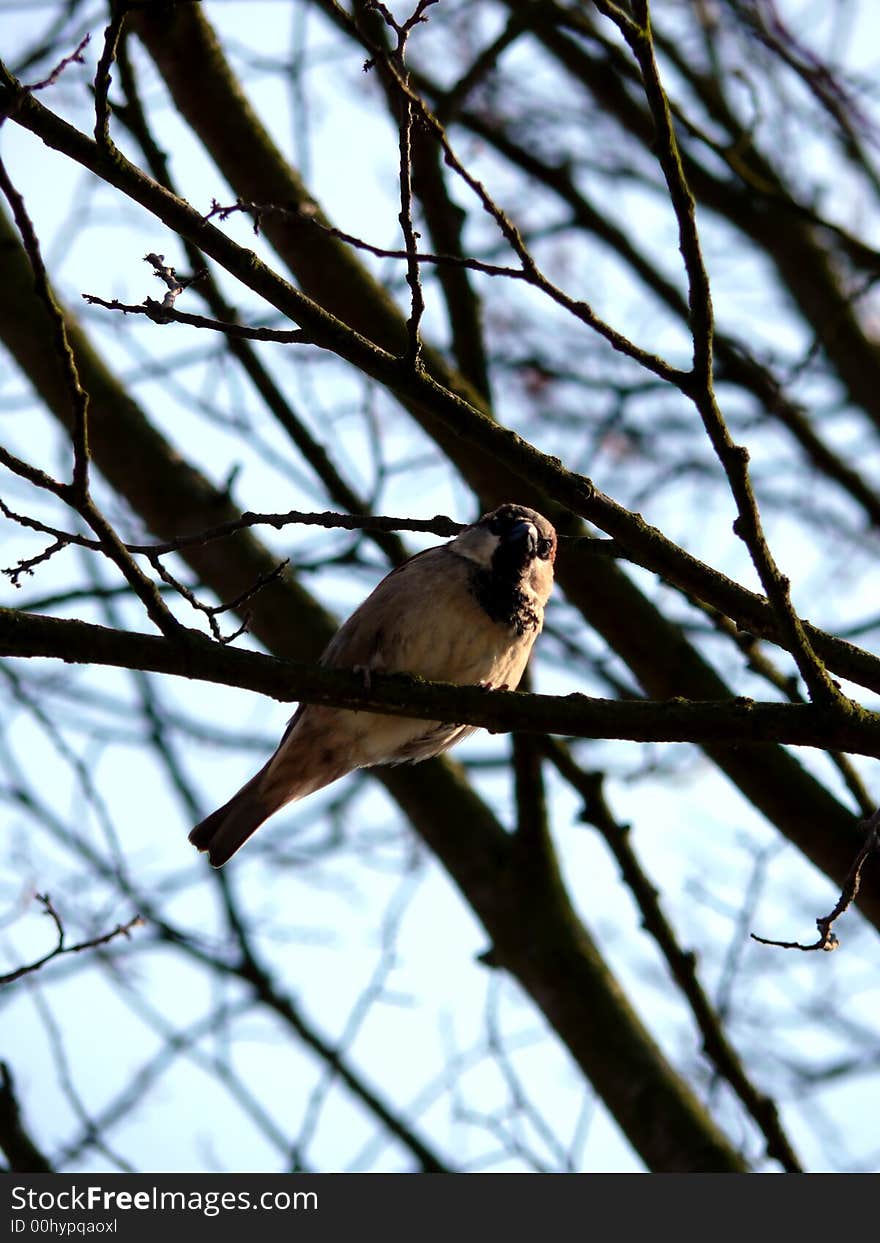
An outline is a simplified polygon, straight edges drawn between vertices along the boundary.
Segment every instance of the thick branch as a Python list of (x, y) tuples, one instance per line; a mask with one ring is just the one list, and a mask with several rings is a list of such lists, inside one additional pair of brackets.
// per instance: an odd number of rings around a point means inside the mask
[(11, 1072), (6, 1062), (0, 1062), (0, 1145), (8, 1163), (8, 1172), (51, 1173), (52, 1167), (26, 1130), (21, 1115), (21, 1109), (15, 1090)]
[(284, 702), (311, 702), (399, 716), (476, 725), (496, 733), (511, 730), (638, 741), (743, 744), (765, 741), (823, 748), (834, 747), (865, 755), (880, 756), (880, 715), (864, 711), (847, 718), (814, 705), (763, 703), (742, 699), (700, 703), (679, 699), (666, 702), (603, 700), (576, 693), (565, 696), (536, 695), (430, 683), (404, 675), (372, 675), (368, 691), (360, 674), (297, 663), (217, 644), (189, 631), (184, 643), (0, 608), (0, 655), (55, 658), (70, 662), (142, 669), (249, 689)]

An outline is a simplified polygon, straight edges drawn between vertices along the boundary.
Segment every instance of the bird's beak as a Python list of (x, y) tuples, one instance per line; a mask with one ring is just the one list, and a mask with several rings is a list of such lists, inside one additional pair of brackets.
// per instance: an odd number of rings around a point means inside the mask
[(537, 530), (532, 522), (522, 519), (511, 528), (508, 539), (511, 543), (526, 542), (529, 557), (533, 557), (537, 554), (538, 540)]

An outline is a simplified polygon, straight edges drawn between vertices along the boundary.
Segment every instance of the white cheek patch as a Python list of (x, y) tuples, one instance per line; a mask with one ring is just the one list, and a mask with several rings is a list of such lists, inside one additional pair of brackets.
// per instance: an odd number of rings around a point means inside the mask
[(500, 542), (498, 537), (485, 528), (473, 528), (467, 530), (450, 542), (449, 547), (454, 550), (456, 554), (465, 558), (485, 569), (490, 569), (492, 562), (492, 558)]

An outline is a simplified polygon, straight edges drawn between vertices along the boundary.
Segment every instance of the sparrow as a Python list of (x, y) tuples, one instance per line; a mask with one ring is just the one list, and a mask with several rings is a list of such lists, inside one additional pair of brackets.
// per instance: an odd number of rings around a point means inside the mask
[[(557, 542), (555, 530), (548, 520), (531, 508), (507, 503), (479, 519), (446, 544), (419, 553), (392, 570), (340, 628), (319, 660), (324, 667), (359, 669), (368, 687), (371, 673), (409, 673), (432, 681), (480, 685), (490, 689), (515, 689), (523, 675), (532, 647), (543, 626), (544, 608), (551, 593)], [(476, 727), (304, 704), (295, 712), (272, 758), (230, 800), (192, 829), (188, 839), (218, 868), (226, 863), (270, 815), (358, 768), (423, 760), (440, 754), (472, 733)]]

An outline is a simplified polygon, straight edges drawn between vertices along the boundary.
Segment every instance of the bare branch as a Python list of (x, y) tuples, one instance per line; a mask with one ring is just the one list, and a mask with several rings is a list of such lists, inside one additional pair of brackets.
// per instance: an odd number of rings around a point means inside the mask
[(24, 89), (31, 93), (45, 89), (54, 84), (70, 64), (85, 64), (85, 59), (83, 54), (91, 39), (91, 35), (87, 32), (73, 52), (63, 58), (52, 70), (47, 77), (33, 83), (26, 84)]
[(218, 616), (228, 611), (237, 611), (250, 600), (264, 587), (277, 580), (288, 563), (288, 559), (281, 561), (273, 569), (262, 575), (249, 587), (229, 602), (213, 606), (207, 605), (200, 601), (193, 592), (170, 573), (163, 565), (158, 554), (148, 554), (148, 558), (162, 580), (184, 598), (192, 607), (206, 616), (214, 639), (221, 644), (231, 643), (248, 629), (250, 614), (246, 612), (240, 625), (228, 635), (222, 635), (217, 620)]
[(880, 852), (880, 809), (865, 824), (867, 832), (864, 844), (856, 857), (843, 885), (839, 899), (832, 911), (816, 920), (819, 936), (817, 942), (809, 944), (769, 939), (751, 933), (751, 938), (762, 944), (789, 949), (796, 949), (807, 952), (820, 950), (828, 952), (839, 948), (840, 942), (832, 927), (839, 917), (845, 913), (856, 899), (860, 889), (863, 868), (872, 855)]
[[(197, 328), (213, 330), (232, 338), (275, 342), (287, 344), (316, 344), (308, 333), (300, 329), (292, 330), (273, 329), (266, 327), (253, 327), (232, 322), (223, 322), (207, 317), (180, 311), (168, 303), (169, 293), (161, 303), (149, 298), (138, 304), (125, 304), (116, 299), (106, 300), (97, 295), (83, 293), (82, 297), (87, 303), (127, 314), (141, 314), (160, 325), (178, 323)], [(182, 286), (176, 292), (182, 292)]]
[[(150, 559), (229, 537), (249, 528), (264, 525), (280, 530), (289, 525), (317, 526), (326, 529), (358, 530), (378, 532), (409, 531), (453, 537), (467, 526), (440, 514), (429, 520), (377, 515), (340, 514), (329, 511), (309, 513), (300, 511), (272, 514), (246, 511), (239, 518), (193, 534), (154, 544), (124, 544), (129, 553), (145, 556)], [(53, 537), (60, 547), (72, 545), (96, 551), (104, 551), (101, 542), (76, 532), (64, 531), (14, 511), (0, 499), (0, 511), (10, 520), (24, 527)], [(601, 553), (613, 555), (620, 550), (607, 548), (613, 541), (592, 541)], [(11, 568), (0, 571), (12, 577), (28, 571), (26, 567), (18, 570)], [(47, 554), (41, 554), (38, 560), (44, 560)], [(0, 449), (0, 463), (4, 459)]]
[(0, 1147), (7, 1159), (9, 1171), (35, 1173), (51, 1173), (53, 1168), (43, 1153), (38, 1147), (24, 1126), (21, 1107), (17, 1097), (11, 1071), (6, 1062), (0, 1062)]
[(880, 757), (880, 715), (864, 711), (852, 719), (814, 704), (763, 703), (744, 698), (715, 702), (693, 702), (678, 698), (664, 702), (603, 700), (576, 693), (560, 697), (429, 682), (406, 675), (372, 675), (368, 689), (359, 673), (303, 664), (214, 643), (196, 631), (188, 631), (185, 644), (156, 636), (132, 634), (89, 624), (0, 609), (0, 655), (56, 657), (69, 662), (143, 669), (251, 689), (281, 701), (311, 702), (402, 716), (480, 726), (494, 732), (513, 730), (638, 741), (742, 744), (769, 741), (822, 748), (837, 747), (860, 754)]
[(139, 914), (124, 924), (118, 925), (108, 933), (71, 945), (65, 945), (65, 932), (61, 919), (48, 894), (36, 894), (36, 899), (55, 926), (57, 942), (53, 949), (35, 961), (4, 974), (0, 974), (0, 985), (10, 984), (27, 975), (37, 971), (51, 961), (62, 956), (102, 947), (121, 936), (129, 939), (132, 929), (143, 925), (144, 921)]

